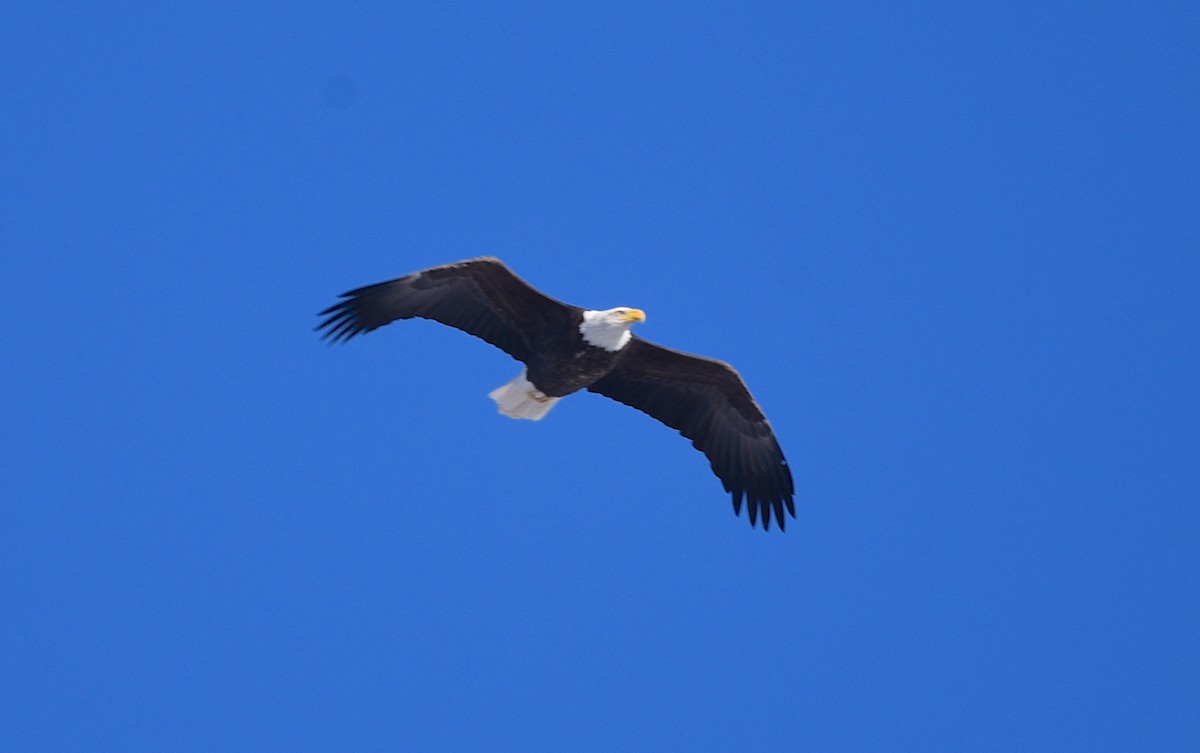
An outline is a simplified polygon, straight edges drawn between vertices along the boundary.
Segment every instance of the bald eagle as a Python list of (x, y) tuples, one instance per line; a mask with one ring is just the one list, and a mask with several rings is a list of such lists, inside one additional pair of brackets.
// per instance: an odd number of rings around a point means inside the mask
[(583, 388), (638, 409), (681, 433), (706, 455), (714, 472), (732, 498), (735, 515), (740, 515), (744, 498), (750, 523), (769, 530), (772, 513), (780, 531), (785, 528), (784, 510), (795, 518), (793, 478), (772, 428), (736, 371), (729, 364), (661, 347), (630, 333), (631, 326), (646, 319), (643, 310), (625, 307), (592, 311), (560, 302), (529, 286), (496, 258), (478, 258), (422, 270), (397, 279), (351, 290), (341, 295), (342, 300), (318, 314), (324, 318), (316, 328), (329, 343), (344, 342), (396, 320), (423, 317), (465, 331), (505, 351), (526, 366), (514, 379), (489, 393), (503, 416), (539, 421), (563, 397)]

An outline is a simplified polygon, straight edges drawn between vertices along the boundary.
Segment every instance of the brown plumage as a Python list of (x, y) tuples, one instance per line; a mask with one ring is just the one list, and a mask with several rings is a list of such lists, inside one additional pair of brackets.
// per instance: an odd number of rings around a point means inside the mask
[[(352, 290), (342, 295), (343, 300), (321, 312), (323, 338), (333, 342), (346, 341), (398, 319), (421, 317), (455, 327), (495, 345), (526, 365), (521, 384), (533, 386), (528, 396), (542, 404), (584, 388), (638, 409), (679, 432), (708, 457), (713, 470), (731, 496), (736, 515), (745, 501), (750, 523), (768, 529), (772, 516), (782, 531), (786, 514), (795, 517), (793, 478), (771, 426), (736, 371), (726, 363), (665, 348), (628, 334), (614, 349), (589, 344), (584, 309), (560, 302), (530, 287), (496, 258), (481, 258), (427, 269), (398, 279)], [(613, 309), (625, 329), (645, 316), (637, 309)], [(534, 406), (539, 415), (515, 417), (539, 418), (550, 408)]]

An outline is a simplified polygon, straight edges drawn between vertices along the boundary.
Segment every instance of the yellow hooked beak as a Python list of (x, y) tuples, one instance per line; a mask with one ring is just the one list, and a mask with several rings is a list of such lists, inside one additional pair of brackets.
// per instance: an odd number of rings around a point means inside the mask
[(639, 309), (631, 309), (623, 314), (624, 321), (635, 322), (646, 322), (646, 317), (645, 312)]

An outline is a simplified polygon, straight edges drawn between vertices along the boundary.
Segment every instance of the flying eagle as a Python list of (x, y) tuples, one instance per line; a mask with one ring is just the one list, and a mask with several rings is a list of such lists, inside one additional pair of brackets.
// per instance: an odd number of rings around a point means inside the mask
[(713, 470), (731, 496), (735, 513), (739, 516), (744, 498), (750, 523), (769, 529), (772, 513), (780, 530), (785, 528), (784, 510), (795, 518), (793, 479), (773, 430), (737, 372), (726, 363), (665, 348), (632, 335), (629, 328), (647, 318), (641, 309), (622, 307), (605, 310), (587, 310), (555, 300), (528, 285), (496, 258), (479, 258), (432, 268), (344, 293), (343, 300), (319, 313), (326, 318), (316, 328), (332, 343), (345, 341), (399, 319), (426, 318), (460, 329), (503, 350), (526, 366), (516, 378), (489, 393), (502, 414), (516, 419), (540, 420), (561, 398), (584, 388), (635, 408), (678, 431), (709, 459)]

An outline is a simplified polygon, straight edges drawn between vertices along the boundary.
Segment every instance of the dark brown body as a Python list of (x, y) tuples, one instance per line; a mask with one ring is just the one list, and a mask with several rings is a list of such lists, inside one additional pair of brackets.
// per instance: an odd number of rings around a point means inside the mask
[(611, 351), (585, 344), (581, 348), (581, 336), (579, 327), (583, 320), (581, 312), (573, 312), (572, 326), (561, 329), (557, 328), (544, 334), (532, 349), (532, 355), (528, 360), (526, 378), (540, 391), (547, 396), (561, 397), (590, 386), (613, 369), (620, 359), (622, 351)]

